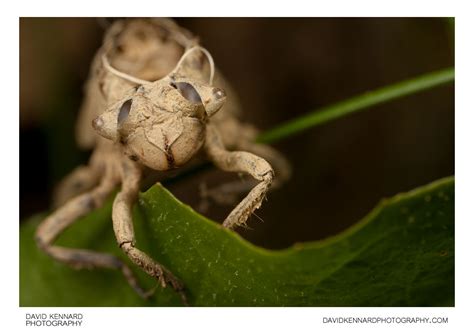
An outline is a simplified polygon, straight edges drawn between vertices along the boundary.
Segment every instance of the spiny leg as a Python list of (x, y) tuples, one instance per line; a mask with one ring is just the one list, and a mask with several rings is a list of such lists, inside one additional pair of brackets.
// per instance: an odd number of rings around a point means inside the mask
[(280, 186), (291, 177), (291, 166), (287, 159), (280, 152), (269, 145), (257, 142), (257, 139), (259, 131), (252, 125), (247, 123), (243, 123), (235, 119), (228, 119), (225, 124), (222, 124), (219, 128), (224, 128), (225, 132), (220, 132), (223, 137), (222, 137), (224, 145), (231, 148), (231, 150), (247, 151), (261, 157), (270, 163), (275, 172), (275, 178), (272, 184), (271, 188), (274, 189)]
[(224, 221), (223, 226), (227, 228), (232, 229), (240, 225), (245, 225), (248, 218), (253, 211), (259, 208), (264, 198), (272, 183), (274, 176), (274, 172), (269, 163), (262, 158), (248, 152), (236, 151), (230, 151), (226, 150), (218, 133), (214, 126), (209, 125), (207, 129), (205, 148), (208, 155), (214, 164), (225, 171), (242, 172), (247, 173), (257, 180), (260, 181), (232, 211)]
[[(225, 183), (211, 188), (207, 188), (204, 183), (200, 188), (201, 201), (200, 206), (201, 211), (205, 211), (209, 204), (209, 199), (219, 204), (224, 205), (235, 204), (243, 193), (250, 191), (255, 184), (255, 180), (246, 178)], [(261, 157), (269, 162), (275, 171), (275, 177), (271, 185), (270, 191), (276, 189), (286, 182), (291, 176), (291, 166), (284, 156), (276, 150), (270, 146), (247, 141), (238, 144), (237, 149), (250, 152)]]
[(275, 172), (275, 177), (273, 183), (272, 181), (271, 190), (275, 189), (279, 187), (283, 184), (290, 179), (292, 171), (291, 166), (289, 162), (279, 151), (268, 145), (254, 142), (250, 141), (243, 141), (238, 143), (237, 149), (250, 152), (264, 159), (270, 163)]
[(102, 181), (97, 187), (90, 191), (74, 198), (70, 200), (63, 206), (47, 217), (38, 227), (36, 231), (35, 238), (39, 248), (53, 258), (75, 268), (102, 268), (117, 269), (121, 271), (132, 288), (142, 297), (147, 297), (148, 293), (141, 288), (129, 267), (116, 257), (112, 255), (81, 249), (72, 249), (53, 245), (53, 243), (63, 231), (75, 222), (81, 217), (98, 207), (102, 206), (104, 202), (117, 185), (117, 177), (110, 172), (106, 172)]
[(186, 297), (182, 283), (168, 270), (142, 251), (135, 247), (135, 239), (132, 212), (133, 205), (136, 201), (138, 196), (141, 177), (141, 170), (139, 165), (125, 158), (122, 161), (122, 188), (114, 200), (112, 216), (114, 229), (119, 247), (127, 254), (130, 259), (147, 273), (158, 280), (164, 289), (168, 283), (180, 294), (184, 304), (187, 304)]

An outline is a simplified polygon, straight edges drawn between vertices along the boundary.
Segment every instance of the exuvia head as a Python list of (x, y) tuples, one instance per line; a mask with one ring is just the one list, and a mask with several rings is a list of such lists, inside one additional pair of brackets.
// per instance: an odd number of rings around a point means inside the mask
[(156, 170), (166, 170), (177, 167), (185, 163), (199, 150), (203, 143), (207, 119), (216, 113), (225, 102), (226, 96), (224, 91), (209, 84), (202, 83), (174, 72), (160, 80), (153, 82), (141, 80), (120, 72), (111, 67), (104, 56), (104, 67), (122, 79), (134, 82), (139, 85), (130, 91), (121, 99), (109, 105), (106, 111), (93, 121), (93, 127), (102, 136), (122, 145), (124, 151), (130, 158)]
[[(185, 52), (171, 73), (158, 81), (152, 82), (140, 79), (125, 73), (119, 71), (111, 66), (105, 54), (102, 57), (102, 62), (105, 69), (117, 77), (138, 85), (149, 85), (149, 84), (163, 81), (179, 91), (183, 97), (194, 103), (200, 103), (204, 106), (207, 116), (212, 116), (221, 108), (225, 101), (226, 95), (224, 90), (216, 87), (212, 86), (215, 71), (213, 58), (207, 50), (199, 46), (194, 46)], [(207, 85), (198, 80), (192, 78), (188, 75), (182, 74), (185, 72), (184, 63), (187, 57), (197, 51), (201, 51), (207, 57), (210, 66), (209, 81)]]

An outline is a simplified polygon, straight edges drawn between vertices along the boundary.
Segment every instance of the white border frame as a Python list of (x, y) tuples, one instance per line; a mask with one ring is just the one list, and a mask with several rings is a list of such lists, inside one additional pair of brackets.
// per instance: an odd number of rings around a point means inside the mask
[[(74, 1), (30, 1), (4, 2), (1, 21), (2, 47), (1, 58), (3, 77), (1, 83), (3, 102), (4, 125), (1, 132), (3, 146), (6, 150), (1, 168), (4, 181), (0, 189), (2, 206), (7, 212), (2, 221), (4, 227), (2, 241), (2, 290), (0, 300), (2, 306), (0, 327), (15, 327), (15, 331), (48, 330), (52, 328), (25, 328), (25, 313), (79, 312), (84, 314), (84, 326), (80, 328), (61, 328), (97, 331), (184, 330), (191, 332), (202, 329), (211, 332), (272, 331), (276, 332), (315, 331), (322, 329), (327, 332), (348, 328), (353, 332), (360, 332), (400, 329), (412, 331), (427, 328), (431, 330), (468, 331), (473, 328), (472, 316), (473, 290), (471, 261), (473, 229), (472, 198), (470, 188), (474, 188), (472, 153), (474, 114), (472, 99), (473, 91), (473, 39), (470, 33), (473, 29), (472, 11), (467, 0), (462, 2), (401, 0), (395, 1), (333, 1), (315, 2), (296, 0), (282, 4), (272, 1), (256, 1), (242, 0), (231, 2), (203, 0), (195, 1), (125, 1), (103, 2), (86, 0)], [(147, 16), (151, 13), (160, 16), (319, 16), (325, 17), (364, 16), (386, 17), (419, 16), (456, 16), (456, 22), (456, 117), (455, 126), (456, 156), (456, 308), (218, 308), (214, 309), (200, 308), (19, 308), (19, 255), (18, 251), (19, 191), (19, 102), (19, 16)], [(406, 316), (449, 317), (449, 324), (322, 324), (323, 316)]]

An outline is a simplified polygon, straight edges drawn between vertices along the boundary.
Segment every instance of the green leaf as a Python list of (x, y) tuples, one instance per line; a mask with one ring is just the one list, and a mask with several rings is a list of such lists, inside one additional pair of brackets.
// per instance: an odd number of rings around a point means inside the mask
[(347, 99), (343, 101), (318, 110), (313, 111), (301, 117), (292, 120), (263, 133), (257, 138), (259, 142), (269, 143), (277, 141), (308, 129), (342, 117), (365, 109), (372, 106), (380, 104), (406, 96), (441, 85), (454, 81), (454, 68), (449, 68), (429, 73), (407, 80), (393, 84)]
[[(256, 247), (234, 233), (199, 215), (190, 208), (176, 200), (168, 191), (158, 185), (141, 195), (135, 213), (135, 224), (138, 245), (166, 266), (185, 282), (191, 305), (202, 306), (452, 306), (454, 302), (454, 179), (448, 178), (383, 201), (361, 221), (337, 236), (321, 241), (299, 244), (285, 250), (271, 251)], [(20, 306), (180, 306), (179, 297), (169, 288), (159, 289), (151, 300), (142, 300), (133, 292), (119, 272), (108, 270), (74, 270), (49, 258), (37, 249), (33, 240), (33, 232), (41, 218), (37, 216), (22, 226), (20, 232)], [(68, 230), (57, 243), (73, 247), (82, 247), (121, 254), (115, 243), (110, 216), (112, 207), (109, 202), (105, 207), (84, 218)], [(142, 284), (150, 287), (156, 285), (155, 281), (137, 270)]]

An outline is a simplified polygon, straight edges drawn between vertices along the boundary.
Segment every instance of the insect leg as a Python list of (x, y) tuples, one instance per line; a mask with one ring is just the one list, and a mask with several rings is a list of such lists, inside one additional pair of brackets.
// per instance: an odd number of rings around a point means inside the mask
[[(272, 182), (270, 190), (276, 189), (286, 182), (291, 176), (291, 166), (284, 156), (270, 146), (249, 141), (245, 141), (238, 144), (236, 149), (249, 152), (261, 157), (269, 162), (275, 171), (275, 177), (273, 182)], [(255, 181), (251, 179), (240, 179), (242, 180), (233, 181), (211, 188), (201, 187), (200, 192), (202, 199), (200, 206), (204, 209), (208, 207), (209, 199), (221, 205), (232, 204), (236, 203), (241, 195), (246, 192), (250, 191), (253, 186), (255, 186)]]
[(60, 182), (56, 188), (53, 194), (53, 207), (60, 207), (70, 199), (93, 188), (98, 183), (101, 174), (99, 170), (91, 166), (87, 165), (88, 166), (80, 166), (75, 169)]
[(136, 201), (138, 196), (141, 177), (141, 171), (139, 166), (135, 163), (127, 159), (122, 159), (122, 188), (114, 200), (112, 216), (114, 229), (119, 247), (127, 254), (130, 259), (147, 273), (158, 280), (164, 289), (168, 283), (176, 291), (180, 294), (184, 304), (187, 304), (183, 285), (172, 273), (144, 252), (135, 247), (135, 238), (133, 225), (132, 210), (133, 205)]
[(247, 195), (232, 211), (224, 221), (223, 226), (227, 228), (232, 229), (240, 225), (245, 225), (248, 218), (253, 211), (259, 208), (264, 198), (272, 183), (274, 176), (274, 172), (269, 163), (262, 158), (251, 153), (240, 151), (227, 151), (218, 133), (214, 126), (208, 124), (205, 148), (207, 153), (214, 164), (225, 171), (240, 172), (244, 172), (249, 174), (259, 182)]
[(143, 297), (147, 297), (148, 293), (143, 290), (139, 285), (132, 272), (128, 266), (115, 256), (83, 249), (74, 249), (53, 245), (54, 241), (58, 238), (61, 233), (80, 218), (96, 208), (101, 206), (117, 185), (117, 178), (109, 172), (107, 172), (99, 185), (90, 191), (76, 197), (70, 200), (64, 205), (46, 218), (38, 227), (36, 231), (35, 238), (39, 248), (53, 258), (74, 268), (102, 268), (117, 269), (121, 271), (128, 282), (137, 293)]
[(288, 181), (291, 176), (291, 166), (288, 160), (278, 151), (269, 145), (257, 143), (250, 141), (243, 141), (238, 143), (237, 149), (250, 152), (254, 154), (263, 158), (269, 162), (273, 168), (275, 172), (275, 178), (272, 183), (271, 190), (275, 189), (279, 187), (287, 181)]
[(57, 208), (61, 206), (72, 198), (76, 197), (78, 195), (90, 190), (96, 186), (100, 181), (101, 176), (103, 175), (105, 170), (104, 157), (104, 153), (110, 154), (100, 149), (96, 149), (91, 156), (88, 165), (79, 166), (75, 169), (60, 182), (53, 193), (53, 207)]

